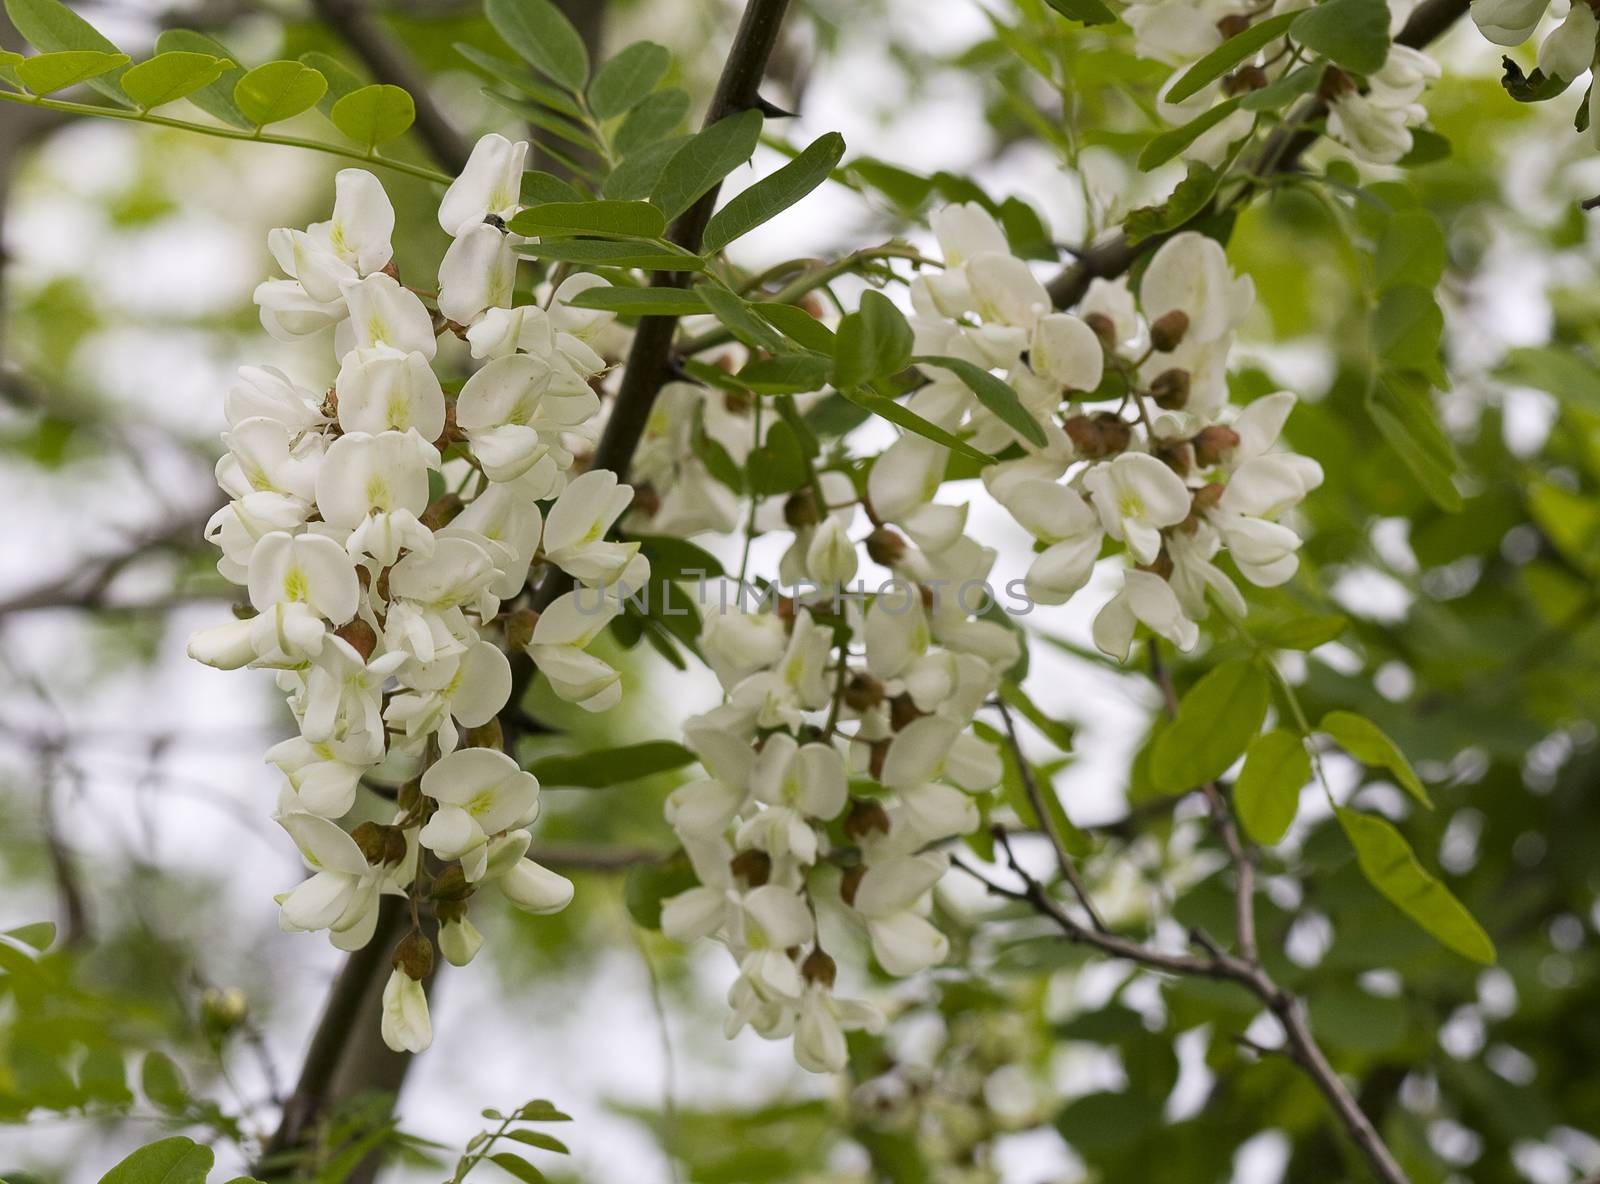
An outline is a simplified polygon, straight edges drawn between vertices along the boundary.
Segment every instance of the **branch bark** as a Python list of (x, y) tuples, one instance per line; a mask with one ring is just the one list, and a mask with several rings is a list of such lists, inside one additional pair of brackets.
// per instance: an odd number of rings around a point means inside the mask
[[(1048, 291), (1057, 308), (1068, 308), (1082, 299), (1094, 278), (1112, 279), (1125, 274), (1139, 258), (1157, 248), (1171, 234), (1150, 236), (1134, 244), (1120, 234), (1085, 249), (1076, 260), (1048, 283)], [(1303, 126), (1326, 114), (1326, 107), (1319, 99), (1311, 99), (1292, 115), (1286, 128), (1267, 138), (1260, 159), (1271, 173), (1295, 171), (1302, 154), (1318, 139), (1318, 133)], [(1469, 10), (1469, 0), (1424, 0), (1394, 40), (1397, 44), (1418, 49), (1438, 38)], [(1216, 211), (1213, 202), (1201, 215)]]
[(412, 96), (415, 106), (415, 130), (437, 162), (453, 175), (462, 171), (470, 153), (470, 144), (449, 122), (432, 99), (426, 78), (402, 46), (386, 32), (361, 0), (312, 0), (313, 9), (351, 48), (378, 82), (401, 87)]

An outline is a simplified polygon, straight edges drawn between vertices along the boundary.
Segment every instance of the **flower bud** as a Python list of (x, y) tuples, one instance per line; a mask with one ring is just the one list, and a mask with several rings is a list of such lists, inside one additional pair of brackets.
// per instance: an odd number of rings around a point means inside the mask
[(873, 742), (870, 750), (868, 771), (870, 776), (875, 779), (881, 779), (888, 753), (889, 743), (888, 739), (884, 739)]
[(908, 544), (905, 538), (894, 530), (880, 526), (867, 536), (865, 542), (867, 553), (873, 561), (883, 566), (892, 568), (902, 561), (908, 549)]
[(1102, 440), (1109, 456), (1125, 452), (1132, 440), (1132, 432), (1129, 423), (1113, 412), (1104, 411), (1096, 414), (1095, 421), (1099, 428)]
[(1204, 429), (1193, 438), (1194, 451), (1197, 462), (1203, 467), (1210, 467), (1222, 462), (1240, 442), (1240, 435), (1231, 428), (1219, 425), (1214, 425)]
[(1318, 97), (1325, 103), (1330, 103), (1357, 90), (1357, 83), (1353, 77), (1336, 67), (1329, 64), (1325, 70), (1317, 91)]
[(1182, 309), (1172, 309), (1160, 317), (1150, 326), (1151, 342), (1157, 352), (1170, 352), (1178, 347), (1189, 329), (1190, 319)]
[(219, 1035), (223, 1035), (237, 1027), (247, 1018), (249, 1009), (248, 998), (239, 987), (222, 988), (208, 987), (203, 991), (200, 1002), (203, 1023), (207, 1029)]
[(1224, 16), (1216, 22), (1216, 27), (1222, 38), (1226, 40), (1238, 35), (1250, 27), (1251, 19), (1249, 15), (1237, 13)]
[(383, 863), (387, 847), (386, 832), (388, 828), (369, 820), (361, 823), (351, 831), (351, 837), (355, 842), (369, 865), (377, 866)]
[(1195, 468), (1195, 458), (1194, 447), (1190, 441), (1164, 442), (1154, 450), (1154, 455), (1181, 477), (1187, 477)]
[(858, 890), (867, 870), (864, 865), (858, 865), (845, 871), (840, 882), (840, 897), (846, 905), (853, 906)]
[(1120, 417), (1110, 412), (1098, 412), (1093, 417), (1081, 414), (1070, 416), (1064, 423), (1065, 430), (1079, 454), (1087, 459), (1096, 460), (1115, 455), (1125, 450), (1131, 441), (1131, 429)]
[(239, 669), (258, 657), (251, 640), (252, 626), (250, 620), (235, 620), (222, 625), (200, 631), (191, 637), (186, 651), (192, 659), (221, 670)]
[(1161, 372), (1151, 383), (1150, 392), (1157, 405), (1165, 410), (1181, 410), (1189, 400), (1192, 380), (1188, 370), (1174, 368)]
[(730, 872), (745, 881), (750, 888), (761, 887), (769, 882), (771, 871), (771, 858), (766, 852), (755, 849), (751, 849), (739, 853), (729, 863)]
[(415, 810), (421, 802), (420, 783), (414, 780), (400, 786), (397, 792), (396, 799), (398, 807), (403, 811), (409, 812)]
[(1165, 580), (1169, 580), (1173, 574), (1174, 564), (1167, 550), (1163, 547), (1153, 562), (1149, 564), (1139, 564), (1135, 565), (1139, 570), (1149, 572)]
[(817, 948), (808, 955), (801, 966), (801, 973), (808, 982), (819, 983), (825, 988), (831, 989), (836, 981), (837, 969), (835, 961), (821, 949)]
[(783, 509), (785, 524), (796, 530), (816, 525), (820, 519), (815, 497), (810, 487), (795, 492), (785, 501)]
[(463, 746), (504, 750), (504, 738), (502, 728), (498, 717), (492, 717), (487, 723), (466, 730), (463, 739)]
[(909, 693), (902, 693), (891, 700), (890, 720), (892, 729), (897, 732), (902, 730), (927, 713), (918, 708)]
[(359, 618), (355, 618), (335, 631), (335, 635), (346, 642), (366, 661), (370, 659), (377, 645), (377, 636), (375, 630), (365, 621)]
[(881, 703), (884, 697), (883, 684), (869, 674), (857, 673), (852, 675), (846, 686), (843, 698), (845, 705), (857, 712), (865, 712)]
[(502, 891), (514, 906), (536, 915), (546, 915), (561, 911), (570, 903), (574, 893), (574, 887), (571, 881), (531, 860), (525, 858), (520, 860), (498, 880)]
[(1225, 95), (1229, 97), (1262, 89), (1269, 83), (1268, 75), (1261, 67), (1254, 64), (1246, 64), (1223, 79), (1222, 89)]
[(534, 630), (540, 615), (533, 609), (519, 609), (503, 616), (506, 646), (513, 651), (526, 648), (532, 638)]
[(483, 944), (483, 934), (463, 916), (441, 922), (438, 936), (440, 952), (448, 963), (455, 966), (466, 966), (476, 955)]
[(467, 881), (463, 867), (458, 863), (452, 863), (443, 868), (434, 879), (430, 891), (430, 896), (437, 901), (455, 901), (464, 900), (474, 892), (473, 885)]
[(811, 577), (824, 586), (847, 584), (858, 571), (858, 557), (855, 544), (850, 538), (846, 527), (837, 518), (828, 518), (815, 531), (806, 552), (806, 567)]
[(630, 509), (646, 518), (653, 518), (659, 511), (661, 507), (661, 497), (650, 483), (640, 482), (634, 486), (634, 495)]
[(1219, 503), (1226, 488), (1223, 484), (1213, 482), (1194, 492), (1192, 502), (1194, 513), (1203, 513), (1216, 507)]
[(431, 974), (434, 966), (434, 948), (432, 942), (420, 932), (413, 930), (396, 946), (392, 958), (393, 967), (415, 981), (419, 981)]
[(1107, 314), (1097, 311), (1088, 313), (1082, 318), (1100, 341), (1103, 348), (1108, 352), (1115, 351), (1119, 343), (1115, 323)]
[(857, 798), (852, 800), (850, 812), (843, 825), (844, 832), (851, 838), (859, 841), (870, 833), (889, 834), (891, 827), (890, 817), (884, 807), (877, 800)]

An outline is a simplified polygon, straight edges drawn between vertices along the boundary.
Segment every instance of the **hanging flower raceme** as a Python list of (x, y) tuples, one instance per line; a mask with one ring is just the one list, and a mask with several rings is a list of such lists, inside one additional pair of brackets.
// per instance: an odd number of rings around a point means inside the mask
[[(569, 307), (574, 295), (604, 280), (577, 273), (530, 305), (513, 305), (517, 241), (505, 228), (517, 210), (526, 145), (488, 136), (440, 204), (439, 223), (452, 237), (434, 298), (407, 287), (393, 254), (394, 211), (375, 176), (353, 168), (338, 174), (333, 218), (304, 230), (273, 230), (268, 247), (287, 278), (267, 281), (255, 292), (265, 329), (284, 341), (324, 334), (333, 346), (327, 394), (319, 397), (274, 369), (246, 367), (224, 401), (228, 428), (216, 478), (231, 500), (207, 525), (222, 575), (248, 593), (242, 619), (195, 635), (189, 653), (212, 666), (272, 668), (300, 731), (266, 754), (284, 776), (277, 814), (312, 874), (279, 898), (284, 929), (326, 932), (340, 949), (356, 949), (372, 939), (383, 894), (405, 895), (437, 916), (439, 950), (453, 964), (469, 961), (484, 940), (468, 916), (471, 900), (488, 887), (529, 913), (557, 912), (571, 900), (572, 884), (527, 857), (540, 786), (502, 750), (497, 720), (513, 692), (506, 645), (524, 646), (557, 695), (597, 711), (620, 699), (620, 676), (585, 650), (618, 610), (611, 595), (593, 613), (563, 597), (530, 630), (523, 597), (554, 567), (587, 585), (643, 584), (650, 574), (637, 546), (603, 538), (629, 506), (633, 491), (606, 472), (573, 476), (575, 456), (595, 434), (599, 399), (592, 384), (607, 364), (594, 346), (611, 327), (611, 314)], [(432, 1040), (423, 981), (433, 967), (434, 944), (416, 928), (392, 952), (394, 972), (384, 993), (382, 1031), (391, 1048), (419, 1051)], [(389, 821), (351, 821), (363, 782), (395, 799)], [(446, 364), (476, 368), (451, 396), (434, 366)], [(443, 350), (440, 332), (466, 342)]]

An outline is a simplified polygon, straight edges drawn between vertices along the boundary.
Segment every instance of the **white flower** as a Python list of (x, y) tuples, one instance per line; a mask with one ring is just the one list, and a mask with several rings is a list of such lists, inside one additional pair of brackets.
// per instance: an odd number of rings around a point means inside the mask
[(1054, 380), (1069, 390), (1093, 392), (1100, 384), (1104, 367), (1104, 351), (1099, 339), (1091, 328), (1076, 316), (1060, 313), (1053, 313), (1040, 318), (1035, 328), (1029, 355), (1030, 366), (1036, 373)]
[(312, 500), (318, 464), (324, 444), (322, 436), (308, 434), (297, 441), (281, 421), (264, 417), (243, 419), (221, 437), (229, 452), (219, 459), (214, 472), (218, 483), (232, 498), (242, 498), (252, 492), (273, 492), (308, 502)]
[(387, 653), (364, 660), (356, 649), (342, 638), (330, 636), (304, 672), (304, 688), (299, 700), (302, 736), (314, 743), (361, 733), (382, 736), (381, 699), (383, 685), (405, 659), (403, 654)]
[(421, 778), (422, 793), (440, 804), (419, 835), (419, 842), (443, 860), (460, 860), (469, 881), (481, 878), (487, 868), (487, 844), (492, 836), (521, 827), (534, 819), (538, 811), (539, 784), (537, 778), (522, 769), (505, 753), (481, 747), (455, 751), (433, 764)]
[(362, 938), (354, 945), (340, 948), (358, 948), (370, 936), (375, 923), (381, 873), (368, 864), (354, 840), (334, 822), (308, 813), (289, 813), (278, 820), (297, 845), (304, 860), (313, 874), (292, 890), (279, 896), (281, 927), (290, 932), (329, 930), (337, 941), (342, 934)]
[(1097, 613), (1092, 629), (1095, 645), (1109, 656), (1125, 662), (1129, 656), (1136, 625), (1142, 623), (1186, 652), (1198, 642), (1198, 626), (1185, 615), (1174, 591), (1168, 583), (1153, 573), (1131, 569), (1124, 572), (1124, 587)]
[(621, 610), (615, 600), (594, 592), (586, 593), (574, 591), (559, 598), (541, 613), (527, 651), (560, 698), (596, 712), (607, 710), (621, 699), (621, 674), (603, 660), (584, 651)]
[(868, 867), (856, 890), (852, 906), (866, 922), (873, 954), (888, 973), (900, 976), (911, 975), (943, 961), (949, 952), (949, 940), (918, 911), (918, 906), (948, 869), (949, 857), (939, 852), (891, 859)]
[(354, 806), (357, 790), (366, 766), (343, 760), (328, 744), (314, 744), (302, 737), (292, 737), (267, 750), (265, 759), (283, 773), (302, 810), (330, 819), (342, 817)]
[(984, 208), (976, 203), (958, 203), (945, 206), (932, 212), (929, 219), (947, 267), (954, 268), (981, 254), (1007, 254), (1009, 247), (1002, 228)]
[(1248, 277), (1234, 277), (1221, 244), (1196, 232), (1183, 232), (1172, 237), (1157, 250), (1140, 281), (1139, 295), (1144, 314), (1152, 324), (1170, 311), (1182, 311), (1189, 319), (1184, 341), (1207, 342), (1218, 339), (1237, 325), (1254, 301), (1254, 286)]
[(776, 669), (759, 671), (740, 682), (733, 690), (730, 700), (740, 707), (753, 711), (757, 724), (762, 727), (799, 727), (805, 710), (817, 710), (829, 703), (831, 692), (826, 678), (832, 641), (831, 633), (815, 623), (809, 611), (801, 609), (795, 618), (788, 646)]
[[(1484, 36), (1497, 45), (1514, 46), (1526, 40), (1534, 31), (1549, 5), (1549, 0), (1472, 0), (1470, 8), (1471, 16)], [(1574, 10), (1583, 5), (1574, 3)]]
[(491, 216), (508, 221), (519, 208), (522, 175), (529, 146), (527, 141), (511, 142), (501, 135), (490, 133), (477, 141), (461, 174), (448, 188), (441, 202), (438, 213), (439, 226), (450, 236), (459, 236), (469, 227)]
[(457, 424), (469, 438), (473, 452), (492, 481), (510, 481), (522, 475), (548, 455), (555, 454), (562, 468), (570, 464), (571, 457), (558, 449), (557, 434), (585, 423), (598, 409), (598, 398), (590, 388), (548, 361), (525, 354), (512, 354), (492, 360), (465, 382), (457, 403)]
[(1149, 564), (1157, 558), (1162, 546), (1161, 530), (1182, 523), (1191, 513), (1191, 496), (1182, 479), (1167, 465), (1146, 453), (1124, 453), (1110, 462), (1093, 466), (1084, 474), (1083, 483), (1090, 494), (1104, 530), (1114, 539), (1124, 541), (1137, 562)]
[(448, 679), (439, 686), (394, 693), (384, 711), (384, 720), (402, 727), (408, 739), (437, 733), (441, 753), (453, 753), (458, 742), (457, 722), (468, 729), (486, 725), (507, 704), (513, 685), (508, 659), (498, 647), (484, 640), (467, 647), (464, 653), (444, 659), (441, 664)]
[(247, 589), (253, 606), (262, 613), (281, 603), (303, 604), (335, 625), (343, 625), (355, 615), (361, 592), (353, 563), (344, 550), (329, 537), (316, 535), (293, 536), (276, 531), (261, 538), (250, 560)]
[(428, 505), (428, 473), (439, 462), (436, 450), (413, 431), (387, 431), (374, 435), (355, 431), (337, 438), (329, 448), (317, 477), (317, 504), (326, 523), (351, 532), (349, 550), (369, 554), (385, 567), (395, 564), (402, 549), (431, 551), (434, 537), (418, 520)]
[(381, 1035), (386, 1045), (396, 1052), (420, 1053), (431, 1045), (432, 1033), (426, 995), (421, 983), (412, 979), (398, 968), (393, 970), (385, 986), (382, 999)]
[(618, 482), (615, 474), (602, 468), (588, 471), (570, 482), (551, 508), (544, 526), (543, 543), (545, 558), (587, 585), (609, 588), (624, 584), (629, 591), (639, 589), (648, 578), (648, 563), (638, 556), (639, 543), (607, 542), (606, 536), (633, 499), (633, 488)]
[(238, 380), (229, 389), (224, 400), (224, 413), (230, 427), (237, 427), (243, 420), (259, 417), (277, 421), (292, 433), (314, 429), (327, 422), (320, 409), (320, 402), (313, 393), (295, 384), (277, 368), (244, 366), (238, 370)]
[(515, 862), (496, 882), (509, 901), (521, 910), (536, 915), (546, 915), (561, 911), (570, 903), (574, 895), (574, 887), (571, 881), (532, 860), (523, 858)]
[(483, 945), (483, 935), (465, 916), (458, 919), (442, 921), (438, 931), (438, 948), (445, 960), (455, 966), (465, 966), (471, 962)]
[(444, 431), (445, 403), (442, 388), (427, 359), (421, 352), (402, 353), (385, 347), (353, 350), (344, 357), (335, 384), (339, 425), (344, 432), (416, 431), (424, 441), (436, 441)]
[(536, 305), (522, 305), (512, 308), (491, 306), (468, 329), (466, 335), (473, 358), (493, 358), (505, 356), (519, 350), (548, 359), (555, 347), (551, 320), (547, 311)]
[(703, 655), (725, 688), (731, 688), (748, 675), (772, 665), (781, 657), (787, 645), (785, 622), (775, 613), (746, 611), (741, 605), (720, 606), (708, 600), (704, 611), (700, 643)]
[(340, 289), (349, 308), (349, 319), (340, 329), (348, 328), (350, 336), (348, 348), (366, 349), (383, 345), (402, 353), (418, 352), (428, 359), (433, 358), (438, 348), (431, 315), (418, 297), (387, 274), (377, 273), (358, 280), (346, 281)]
[(342, 321), (348, 314), (344, 298), (325, 302), (312, 299), (297, 280), (268, 280), (258, 285), (253, 292), (253, 299), (260, 309), (260, 321), (266, 332), (276, 340), (290, 342), (316, 334)]
[(969, 260), (965, 270), (977, 310), (984, 321), (1032, 331), (1040, 317), (1051, 309), (1050, 297), (1042, 284), (1034, 275), (1026, 262), (1008, 253), (983, 253)]
[(1103, 535), (1101, 516), (1078, 492), (1053, 480), (1027, 479), (1011, 483), (1000, 493), (996, 484), (990, 483), (991, 468), (985, 472), (986, 482), (1022, 527), (1047, 547), (1034, 558), (1024, 581), (1029, 597), (1042, 604), (1063, 604), (1087, 583), (1100, 552)]
[(846, 525), (837, 518), (830, 516), (814, 529), (806, 553), (806, 568), (811, 577), (825, 587), (846, 584), (855, 576), (858, 566), (858, 558), (854, 542), (850, 539)]
[(342, 282), (380, 271), (392, 257), (391, 237), (395, 220), (394, 209), (376, 176), (363, 170), (345, 168), (335, 176), (336, 198), (332, 218), (302, 231), (275, 229), (268, 234), (268, 247), (284, 273), (297, 281), (312, 300), (320, 302), (339, 302)]
[(517, 261), (507, 237), (499, 228), (481, 221), (464, 227), (448, 249), (440, 264), (438, 306), (440, 313), (450, 321), (463, 326), (472, 325), (488, 310), (510, 305), (513, 294)]
[(848, 1030), (864, 1030), (870, 1033), (882, 1032), (886, 1019), (878, 1009), (865, 1002), (839, 998), (820, 982), (806, 983), (799, 1005), (799, 1015), (795, 1025), (794, 1050), (797, 1063), (809, 1072), (826, 1073), (843, 1071), (847, 1062), (847, 1048), (844, 1032)]
[[(1587, 3), (1575, 2), (1559, 27), (1548, 35), (1540, 47), (1538, 55), (1538, 67), (1548, 76), (1571, 82), (1591, 68), (1600, 36), (1600, 19)], [(1473, 5), (1475, 17), (1477, 5)]]

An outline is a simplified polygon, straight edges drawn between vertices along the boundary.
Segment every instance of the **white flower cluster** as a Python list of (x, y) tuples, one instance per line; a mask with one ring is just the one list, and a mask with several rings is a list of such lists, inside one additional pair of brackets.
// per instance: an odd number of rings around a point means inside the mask
[[(333, 218), (304, 230), (274, 230), (268, 244), (285, 277), (257, 289), (263, 325), (288, 342), (332, 330), (338, 376), (323, 398), (272, 369), (245, 368), (225, 400), (228, 429), (216, 479), (232, 500), (208, 524), (223, 576), (247, 589), (251, 616), (196, 635), (189, 653), (210, 666), (273, 669), (301, 733), (266, 754), (285, 776), (277, 816), (314, 874), (278, 899), (286, 931), (328, 931), (335, 946), (354, 950), (372, 938), (382, 893), (426, 897), (441, 922), (438, 945), (451, 963), (469, 962), (483, 940), (466, 915), (470, 896), (490, 885), (530, 913), (557, 912), (572, 898), (572, 884), (526, 857), (540, 785), (502, 750), (497, 720), (513, 688), (503, 646), (523, 645), (559, 697), (596, 711), (620, 698), (620, 674), (585, 649), (619, 609), (599, 594), (569, 592), (536, 618), (513, 611), (537, 559), (593, 586), (640, 585), (649, 573), (637, 545), (604, 541), (632, 494), (608, 472), (570, 473), (600, 407), (592, 382), (606, 366), (592, 343), (612, 317), (566, 303), (599, 277), (574, 275), (539, 303), (512, 303), (517, 258), (505, 224), (517, 211), (526, 145), (488, 135), (443, 198), (438, 221), (453, 240), (440, 268), (435, 310), (401, 281), (391, 258), (394, 212), (377, 178), (359, 169), (339, 172)], [(401, 945), (385, 998), (383, 1034), (391, 1047), (418, 1050), (431, 1040), (422, 979), (432, 965), (432, 944), (415, 931)], [(341, 826), (367, 776), (399, 787), (393, 823)], [(441, 332), (465, 341), (479, 364), (452, 397), (433, 367)]]
[[(1227, 76), (1176, 103), (1164, 96), (1196, 61), (1261, 18), (1308, 8), (1313, 0), (1280, 0), (1265, 7), (1249, 0), (1138, 0), (1122, 12), (1134, 35), (1139, 55), (1176, 67), (1157, 105), (1164, 120), (1179, 126), (1198, 117), (1224, 97), (1261, 88), (1271, 80), (1266, 67), (1285, 59), (1283, 38), (1274, 39)], [(1405, 156), (1413, 146), (1412, 129), (1426, 121), (1427, 113), (1418, 101), (1427, 85), (1439, 76), (1439, 67), (1430, 57), (1413, 48), (1392, 43), (1382, 68), (1360, 80), (1328, 64), (1320, 91), (1328, 106), (1327, 133), (1358, 157), (1379, 164), (1393, 164)], [(1233, 145), (1251, 132), (1255, 116), (1238, 108), (1199, 136), (1184, 152), (1187, 158), (1217, 167), (1227, 158)], [(1399, 31), (1415, 6), (1414, 0), (1389, 0), (1391, 36)], [(1528, 8), (1527, 0), (1505, 0), (1505, 7)], [(1474, 14), (1484, 0), (1474, 0)], [(1547, 0), (1535, 0), (1541, 11)]]
[[(663, 905), (662, 931), (684, 942), (715, 936), (731, 949), (740, 969), (730, 993), (729, 1037), (747, 1025), (769, 1040), (793, 1036), (797, 1063), (814, 1072), (837, 1071), (846, 1060), (845, 1030), (882, 1025), (874, 1007), (833, 994), (837, 964), (824, 947), (819, 921), (836, 921), (828, 946), (863, 932), (877, 963), (891, 975), (910, 975), (944, 960), (949, 942), (930, 919), (933, 889), (950, 865), (939, 845), (979, 827), (979, 796), (998, 784), (1003, 770), (997, 753), (968, 727), (1021, 652), (1015, 633), (1000, 623), (976, 619), (955, 590), (985, 579), (996, 554), (961, 534), (963, 507), (945, 527), (935, 553), (875, 520), (863, 538), (851, 538), (853, 508), (801, 524), (784, 563), (820, 589), (813, 597), (707, 609), (701, 648), (728, 694), (724, 704), (688, 722), (685, 736), (708, 775), (673, 792), (666, 809), (701, 882)], [(897, 578), (867, 604), (836, 593), (854, 578), (861, 546)]]
[[(1075, 314), (1052, 312), (1048, 294), (1023, 261), (1011, 255), (1000, 228), (981, 206), (949, 206), (933, 218), (946, 270), (913, 282), (917, 353), (960, 357), (1003, 373), (1047, 436), (1042, 449), (1020, 438), (945, 370), (924, 367), (932, 381), (907, 404), (946, 430), (970, 430), (975, 444), (992, 452), (1016, 446), (1025, 454), (984, 469), (987, 489), (1035, 539), (1040, 549), (1026, 576), (1026, 590), (1038, 604), (1063, 604), (1085, 585), (1108, 540), (1121, 545), (1129, 560), (1121, 589), (1094, 619), (1094, 640), (1105, 653), (1126, 661), (1139, 622), (1186, 650), (1194, 645), (1211, 596), (1239, 616), (1246, 611), (1244, 598), (1215, 560), (1225, 548), (1243, 578), (1263, 588), (1282, 584), (1297, 570), (1299, 534), (1278, 520), (1323, 480), (1316, 461), (1274, 448), (1295, 396), (1279, 392), (1241, 407), (1230, 406), (1226, 367), (1235, 329), (1254, 301), (1250, 279), (1234, 277), (1220, 244), (1193, 232), (1180, 233), (1161, 245), (1141, 277), (1137, 299), (1124, 281), (1095, 280)], [(873, 468), (869, 490), (876, 512), (915, 531), (948, 509), (927, 504), (943, 469), (944, 449), (906, 438), (892, 446)]]
[[(1542, 41), (1537, 54), (1537, 66), (1547, 79), (1560, 79), (1563, 85), (1572, 83), (1591, 68), (1600, 47), (1600, 18), (1591, 5), (1581, 0), (1574, 0), (1567, 13)], [(1494, 44), (1509, 47), (1521, 45), (1535, 33), (1550, 6), (1550, 0), (1472, 0), (1470, 12), (1481, 33)], [(1592, 143), (1600, 146), (1600, 97), (1592, 87), (1588, 96), (1588, 134)]]

